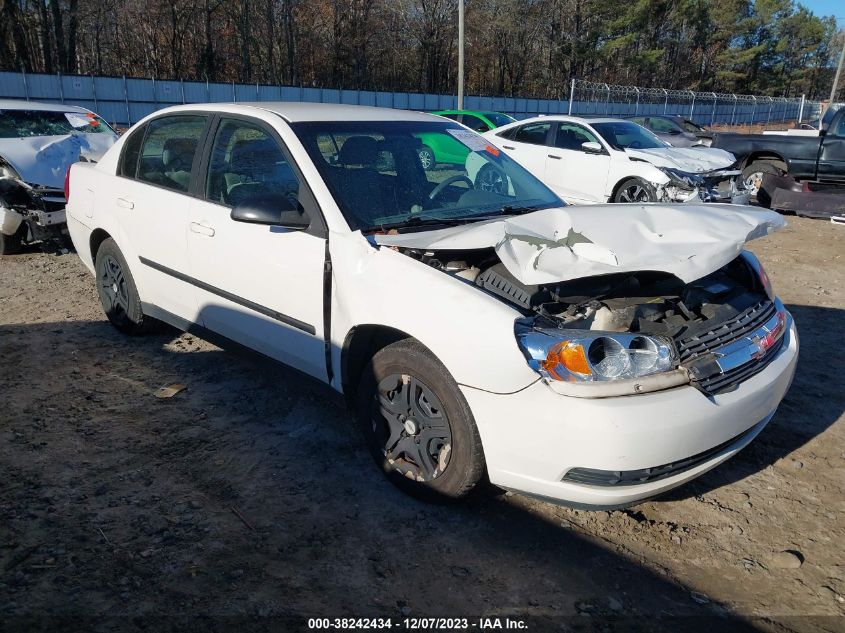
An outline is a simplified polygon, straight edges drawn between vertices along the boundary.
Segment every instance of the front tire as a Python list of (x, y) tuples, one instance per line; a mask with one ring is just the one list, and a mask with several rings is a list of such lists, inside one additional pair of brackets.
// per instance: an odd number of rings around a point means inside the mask
[(120, 250), (112, 238), (107, 238), (97, 251), (95, 268), (98, 295), (107, 318), (118, 331), (128, 335), (141, 335), (150, 332), (158, 323), (155, 319), (144, 315), (138, 291), (126, 261)]
[(657, 196), (655, 188), (649, 183), (639, 178), (629, 178), (622, 183), (618, 188), (613, 198), (613, 203), (649, 203), (657, 201)]
[(23, 237), (26, 231), (26, 226), (23, 222), (13, 235), (0, 234), (0, 256), (20, 253), (23, 248)]
[(748, 165), (743, 171), (742, 176), (746, 188), (753, 198), (763, 207), (768, 208), (771, 203), (771, 198), (761, 189), (763, 174), (769, 174), (783, 176), (785, 172), (777, 167), (773, 162), (762, 160), (757, 160)]
[(480, 438), (471, 411), (457, 384), (440, 361), (418, 342), (405, 338), (378, 351), (364, 370), (356, 396), (356, 418), (372, 457), (391, 482), (407, 493), (428, 501), (448, 501), (465, 497), (475, 488), (485, 472), (485, 462)]

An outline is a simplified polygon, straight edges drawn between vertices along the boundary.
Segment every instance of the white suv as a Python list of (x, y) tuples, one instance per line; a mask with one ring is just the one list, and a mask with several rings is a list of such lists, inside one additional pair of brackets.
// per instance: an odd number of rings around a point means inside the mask
[[(293, 367), (345, 393), (376, 462), (397, 485), (423, 497), (463, 497), (487, 474), (494, 484), (573, 505), (608, 508), (629, 505), (686, 482), (736, 453), (762, 430), (788, 389), (797, 359), (798, 342), (791, 316), (773, 294), (759, 262), (742, 248), (746, 242), (784, 224), (778, 214), (719, 205), (566, 207), (547, 187), (482, 137), (455, 122), (429, 115), (366, 107), (260, 103), (183, 106), (161, 110), (135, 125), (98, 164), (74, 164), (69, 175), (68, 223), (80, 258), (96, 276), (98, 292), (109, 320), (122, 332), (140, 335), (159, 319), (224, 345), (233, 341)], [(468, 164), (424, 170), (418, 156), (421, 136), (463, 145)]]

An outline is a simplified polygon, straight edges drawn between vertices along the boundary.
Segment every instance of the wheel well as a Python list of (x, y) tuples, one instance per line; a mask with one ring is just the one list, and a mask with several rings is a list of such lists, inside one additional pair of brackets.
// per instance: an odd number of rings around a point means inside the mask
[(629, 175), (624, 177), (618, 181), (612, 190), (608, 202), (612, 202), (617, 194), (623, 183), (633, 179), (639, 180), (643, 182), (649, 182), (644, 179), (638, 176)]
[(92, 263), (96, 264), (96, 255), (103, 241), (109, 238), (110, 236), (105, 230), (97, 228), (93, 231), (89, 240)]
[(774, 164), (785, 173), (787, 173), (788, 169), (786, 161), (778, 154), (771, 152), (756, 152), (749, 155), (743, 162), (741, 167), (743, 170), (754, 162), (757, 161), (766, 161)]
[(394, 342), (412, 337), (406, 333), (394, 328), (381, 325), (361, 325), (354, 327), (347, 335), (341, 353), (341, 365), (343, 393), (349, 406), (353, 406), (355, 393), (362, 373), (370, 359), (379, 351)]

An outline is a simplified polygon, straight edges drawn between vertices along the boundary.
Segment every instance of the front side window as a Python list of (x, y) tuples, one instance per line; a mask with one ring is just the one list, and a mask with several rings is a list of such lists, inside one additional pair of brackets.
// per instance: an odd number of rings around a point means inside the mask
[(495, 127), (499, 127), (516, 121), (516, 119), (506, 114), (494, 112), (485, 112), (484, 115)]
[(192, 167), (196, 152), (206, 124), (206, 117), (199, 115), (179, 115), (163, 117), (150, 122), (141, 152), (138, 168), (138, 180), (146, 182), (180, 192), (188, 192), (190, 185)]
[(514, 141), (531, 144), (541, 145), (545, 145), (548, 133), (551, 127), (551, 122), (529, 123), (520, 127), (513, 138)]
[[(426, 224), (462, 223), (497, 215), (564, 205), (546, 186), (481, 136), (450, 122), (389, 121), (295, 122), (292, 127), (316, 166), (352, 230), (374, 231)], [(424, 170), (419, 154), (424, 139), (427, 147), (437, 147), (441, 154), (434, 169)]]
[(614, 121), (610, 122), (592, 123), (592, 127), (599, 133), (610, 146), (617, 150), (632, 149), (661, 149), (669, 146), (651, 132), (640, 126), (629, 121)]
[(299, 202), (300, 182), (289, 161), (279, 144), (262, 126), (241, 120), (223, 118), (220, 123), (213, 143), (206, 183), (206, 195), (211, 201), (232, 207), (273, 196), (282, 196), (294, 202)]
[(48, 136), (61, 136), (71, 134), (106, 134), (116, 139), (117, 135), (101, 117), (89, 112), (66, 112), (27, 110), (0, 110), (0, 138), (18, 138)]
[(570, 123), (560, 123), (557, 132), (554, 146), (560, 149), (581, 151), (583, 143), (590, 142), (599, 142), (597, 137), (587, 129), (579, 125)]
[(476, 116), (468, 114), (463, 114), (463, 124), (477, 132), (483, 133), (489, 130), (490, 126), (480, 118)]

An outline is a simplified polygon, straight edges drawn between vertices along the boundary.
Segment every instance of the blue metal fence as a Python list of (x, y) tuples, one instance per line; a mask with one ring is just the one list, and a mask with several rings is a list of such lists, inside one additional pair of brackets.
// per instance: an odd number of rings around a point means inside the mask
[[(79, 75), (68, 76), (17, 72), (0, 72), (0, 97), (83, 106), (96, 112), (109, 122), (121, 125), (130, 125), (156, 110), (172, 105), (191, 103), (246, 101), (284, 101), (366, 105), (426, 111), (456, 108), (455, 95), (399, 92), (387, 92), (248, 84), (182, 81)], [(573, 82), (568, 100), (475, 96), (464, 97), (464, 109), (504, 112), (520, 118), (542, 114), (599, 114), (617, 116), (651, 113), (681, 114), (702, 124), (726, 123), (735, 124), (765, 123), (813, 118), (815, 105), (801, 100), (776, 99), (741, 95), (722, 95), (613, 86), (588, 82)]]

